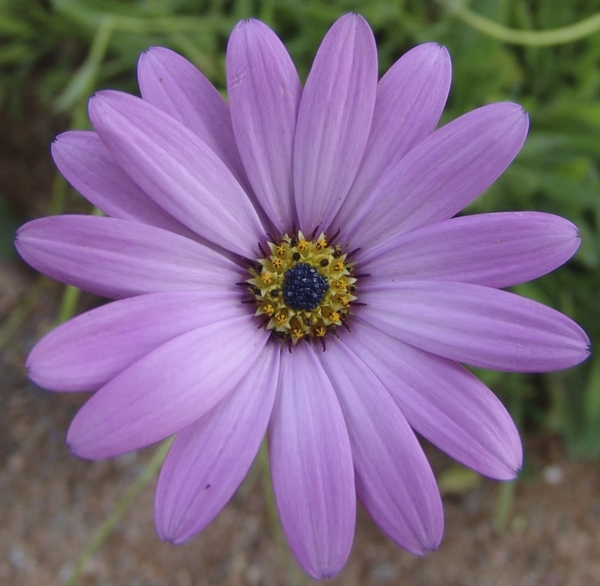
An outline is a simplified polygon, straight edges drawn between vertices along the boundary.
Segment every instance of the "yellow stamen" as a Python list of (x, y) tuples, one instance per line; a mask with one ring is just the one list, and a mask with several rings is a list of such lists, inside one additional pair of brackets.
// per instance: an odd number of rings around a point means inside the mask
[[(356, 279), (352, 276), (354, 263), (346, 263), (346, 256), (339, 245), (331, 246), (322, 232), (316, 240), (308, 240), (299, 232), (290, 236), (286, 234), (279, 242), (269, 242), (270, 255), (258, 260), (249, 270), (251, 277), (246, 281), (257, 303), (256, 316), (268, 316), (266, 329), (274, 331), (282, 339), (295, 345), (303, 339), (322, 338), (346, 321), (352, 312), (352, 302), (356, 300)], [(295, 275), (299, 264), (309, 265), (307, 269), (320, 278), (325, 285), (320, 292), (319, 302), (313, 304), (300, 304), (290, 298), (292, 271)]]

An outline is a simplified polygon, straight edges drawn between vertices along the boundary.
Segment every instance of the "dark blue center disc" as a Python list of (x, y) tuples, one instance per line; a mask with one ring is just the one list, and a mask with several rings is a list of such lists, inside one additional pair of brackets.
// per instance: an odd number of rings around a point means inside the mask
[(305, 263), (299, 263), (285, 272), (283, 286), (283, 295), (284, 303), (290, 308), (294, 310), (303, 310), (310, 311), (316, 308), (320, 303), (329, 288), (329, 284), (327, 278), (319, 274), (315, 268), (309, 264)]

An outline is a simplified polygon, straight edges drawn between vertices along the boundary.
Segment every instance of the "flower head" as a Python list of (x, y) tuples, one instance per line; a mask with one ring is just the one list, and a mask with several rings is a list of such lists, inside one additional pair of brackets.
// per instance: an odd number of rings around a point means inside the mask
[(45, 274), (116, 301), (83, 314), (54, 330), (33, 349), (27, 362), (31, 378), (45, 388), (63, 391), (97, 390), (71, 423), (67, 440), (75, 455), (106, 459), (177, 434), (158, 479), (155, 520), (161, 537), (178, 544), (203, 529), (229, 500), (249, 468), (267, 431), (274, 489), (283, 526), (294, 553), (306, 571), (315, 578), (335, 575), (346, 562), (353, 538), (357, 497), (389, 538), (418, 555), (439, 546), (443, 528), (442, 505), (434, 477), (413, 430), (479, 473), (498, 479), (512, 479), (521, 466), (522, 450), (516, 427), (498, 398), (459, 363), (510, 371), (545, 371), (574, 366), (588, 355), (588, 337), (574, 322), (552, 309), (500, 289), (538, 277), (563, 264), (578, 248), (577, 229), (566, 220), (544, 213), (503, 213), (453, 217), (500, 176), (518, 152), (527, 134), (528, 118), (518, 105), (506, 102), (481, 107), (436, 130), (450, 85), (450, 59), (445, 48), (426, 43), (405, 54), (378, 83), (375, 38), (364, 19), (354, 14), (339, 18), (323, 40), (304, 88), (282, 43), (267, 26), (255, 20), (239, 23), (232, 33), (227, 52), (228, 104), (193, 65), (168, 49), (152, 48), (140, 57), (138, 75), (142, 98), (108, 90), (95, 95), (88, 108), (95, 132), (66, 132), (51, 147), (57, 166), (74, 187), (109, 217), (63, 216), (35, 220), (19, 229), (17, 246), (24, 259)]

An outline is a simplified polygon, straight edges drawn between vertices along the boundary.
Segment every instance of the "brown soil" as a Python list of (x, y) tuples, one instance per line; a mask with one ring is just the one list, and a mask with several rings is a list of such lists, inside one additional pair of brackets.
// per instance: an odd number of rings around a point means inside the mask
[[(446, 534), (439, 550), (424, 558), (416, 558), (393, 545), (360, 509), (354, 548), (345, 570), (329, 584), (349, 586), (385, 585), (422, 586), (594, 586), (600, 584), (600, 473), (598, 465), (568, 462), (554, 438), (528, 439), (529, 479), (519, 481), (506, 528), (499, 532), (492, 529), (500, 485), (486, 480), (467, 490), (445, 496)], [(50, 284), (45, 288), (30, 318), (0, 355), (0, 584), (7, 586), (53, 586), (65, 583), (79, 554), (148, 461), (151, 449), (107, 461), (90, 463), (74, 458), (63, 444), (68, 422), (86, 398), (80, 395), (54, 394), (43, 391), (28, 382), (22, 365), (27, 352), (49, 326), (56, 311), (60, 288)], [(177, 548), (159, 541), (154, 529), (152, 507), (154, 482), (147, 487), (85, 569), (80, 584), (88, 586), (253, 586), (311, 584), (289, 560), (289, 554), (275, 538), (270, 527), (258, 472), (253, 470), (230, 504), (202, 534)], [(6, 136), (6, 124), (0, 140), (0, 177), (3, 192), (9, 187), (15, 201), (27, 216), (44, 213), (51, 182), (46, 148), (50, 125), (43, 120), (32, 139), (28, 132)], [(0, 325), (33, 281), (33, 275), (15, 261), (2, 261), (0, 268)], [(437, 475), (452, 465), (445, 456), (428, 448)]]

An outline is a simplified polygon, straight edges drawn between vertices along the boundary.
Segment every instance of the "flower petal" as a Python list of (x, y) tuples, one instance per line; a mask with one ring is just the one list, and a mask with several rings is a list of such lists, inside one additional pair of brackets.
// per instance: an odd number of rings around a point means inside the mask
[(393, 338), (358, 318), (352, 324), (352, 335), (344, 336), (344, 342), (376, 375), (396, 402), (412, 427), (421, 435), (460, 462), (481, 474), (500, 480), (514, 479), (522, 464), (523, 452), (518, 432), (509, 414), (496, 396), (472, 374), (456, 363), (422, 351)]
[(356, 475), (358, 498), (376, 522), (388, 536), (401, 546), (415, 554), (422, 555), (438, 547), (443, 534), (443, 512), (441, 499), (434, 475), (418, 441), (402, 413), (382, 384), (361, 359), (362, 349), (360, 354), (351, 351), (344, 341), (347, 337), (357, 338), (354, 334), (342, 337), (342, 342), (333, 339), (327, 346), (327, 351), (320, 355), (322, 365), (332, 381), (342, 408), (349, 432)]
[(325, 231), (345, 199), (355, 177), (366, 146), (372, 120), (377, 84), (377, 52), (372, 30), (360, 15), (348, 14), (336, 21), (325, 37), (317, 53), (306, 83), (299, 108), (294, 151), (294, 183), (296, 203), (301, 229), (310, 234), (318, 226)]
[(191, 237), (194, 233), (170, 215), (150, 198), (121, 168), (113, 156), (104, 145), (96, 133), (88, 131), (69, 131), (57, 136), (51, 146), (52, 156), (57, 167), (71, 185), (91, 203), (110, 216), (121, 219), (137, 221)]
[(383, 175), (400, 161), (409, 150), (434, 131), (442, 113), (449, 92), (451, 80), (451, 62), (447, 49), (434, 43), (425, 43), (414, 48), (402, 56), (379, 81), (373, 117), (373, 123), (363, 160), (349, 194), (334, 222), (335, 226), (342, 227), (350, 221), (358, 207), (362, 206), (366, 194), (372, 192)]
[(43, 388), (61, 391), (86, 391), (98, 389), (139, 359), (173, 338), (199, 327), (238, 316), (243, 317), (247, 312), (234, 292), (224, 291), (200, 291), (190, 291), (159, 293), (139, 296), (114, 302), (94, 309), (72, 319), (51, 331), (35, 346), (29, 355), (26, 363), (31, 379)]
[(301, 565), (308, 574), (317, 579), (333, 576), (342, 568), (349, 554), (354, 534), (356, 499), (352, 458), (349, 439), (340, 405), (330, 381), (309, 345), (299, 344), (289, 353), (282, 354), (279, 388), (269, 429), (269, 447), (274, 490), (283, 527), (291, 548)]
[(504, 171), (519, 151), (527, 134), (528, 118), (520, 106), (505, 102), (488, 105), (468, 113), (442, 127), (416, 145), (399, 163), (390, 169), (357, 212), (342, 229), (340, 239), (353, 247), (357, 246), (365, 248), (379, 242), (383, 243), (389, 238), (434, 222), (451, 218), (492, 184)]
[(114, 218), (90, 216), (63, 216), (46, 217), (24, 224), (17, 233), (16, 247), (21, 255), (31, 266), (55, 279), (103, 296), (117, 298), (160, 291), (201, 289), (208, 290), (227, 290), (239, 278), (240, 270), (233, 262), (216, 252), (194, 241), (162, 229)]
[(139, 98), (115, 91), (103, 91), (96, 94), (89, 102), (90, 117), (100, 138), (135, 182), (157, 203), (193, 231), (217, 245), (243, 256), (250, 256), (257, 242), (264, 237), (264, 230), (248, 197), (225, 165), (203, 141), (173, 118)]
[(205, 528), (228, 502), (248, 471), (258, 450), (271, 414), (278, 380), (280, 348), (274, 345), (267, 345), (238, 386), (215, 407), (196, 422), (178, 433), (162, 468), (158, 481), (155, 500), (155, 517), (158, 532), (162, 539), (180, 544)]
[(368, 304), (361, 309), (360, 317), (393, 337), (431, 353), (475, 366), (505, 371), (542, 372), (563, 369), (579, 363), (588, 356), (589, 339), (580, 327), (563, 314), (536, 302), (505, 291), (464, 283), (425, 281), (414, 281), (372, 285), (366, 285), (361, 288), (361, 300)]
[(177, 120), (197, 135), (225, 164), (240, 184), (246, 186), (247, 180), (237, 148), (233, 132), (228, 106), (220, 94), (205, 76), (189, 61), (174, 51), (163, 47), (151, 47), (141, 55), (138, 64), (138, 81), (142, 98)]
[(499, 288), (511, 286), (537, 278), (559, 267), (574, 254), (580, 243), (577, 228), (567, 220), (550, 214), (534, 212), (508, 212), (459, 217), (429, 225), (409, 233), (390, 238), (385, 246), (370, 248), (361, 254), (361, 271), (371, 274), (370, 283), (382, 284), (396, 281), (415, 280), (459, 281)]
[(279, 39), (269, 27), (259, 21), (252, 19), (248, 21), (241, 21), (233, 30), (227, 48), (227, 82), (233, 128), (242, 159), (257, 198), (271, 220), (282, 234), (290, 229), (295, 213), (292, 192), (292, 153), (297, 113), (302, 89), (298, 75), (289, 54)]
[(74, 453), (82, 458), (97, 459), (115, 456), (146, 446), (180, 431), (204, 415), (231, 391), (244, 377), (265, 345), (268, 335), (264, 330), (257, 330), (253, 315), (246, 315), (196, 328), (163, 344), (124, 370), (92, 396), (75, 417), (68, 431), (67, 442)]

